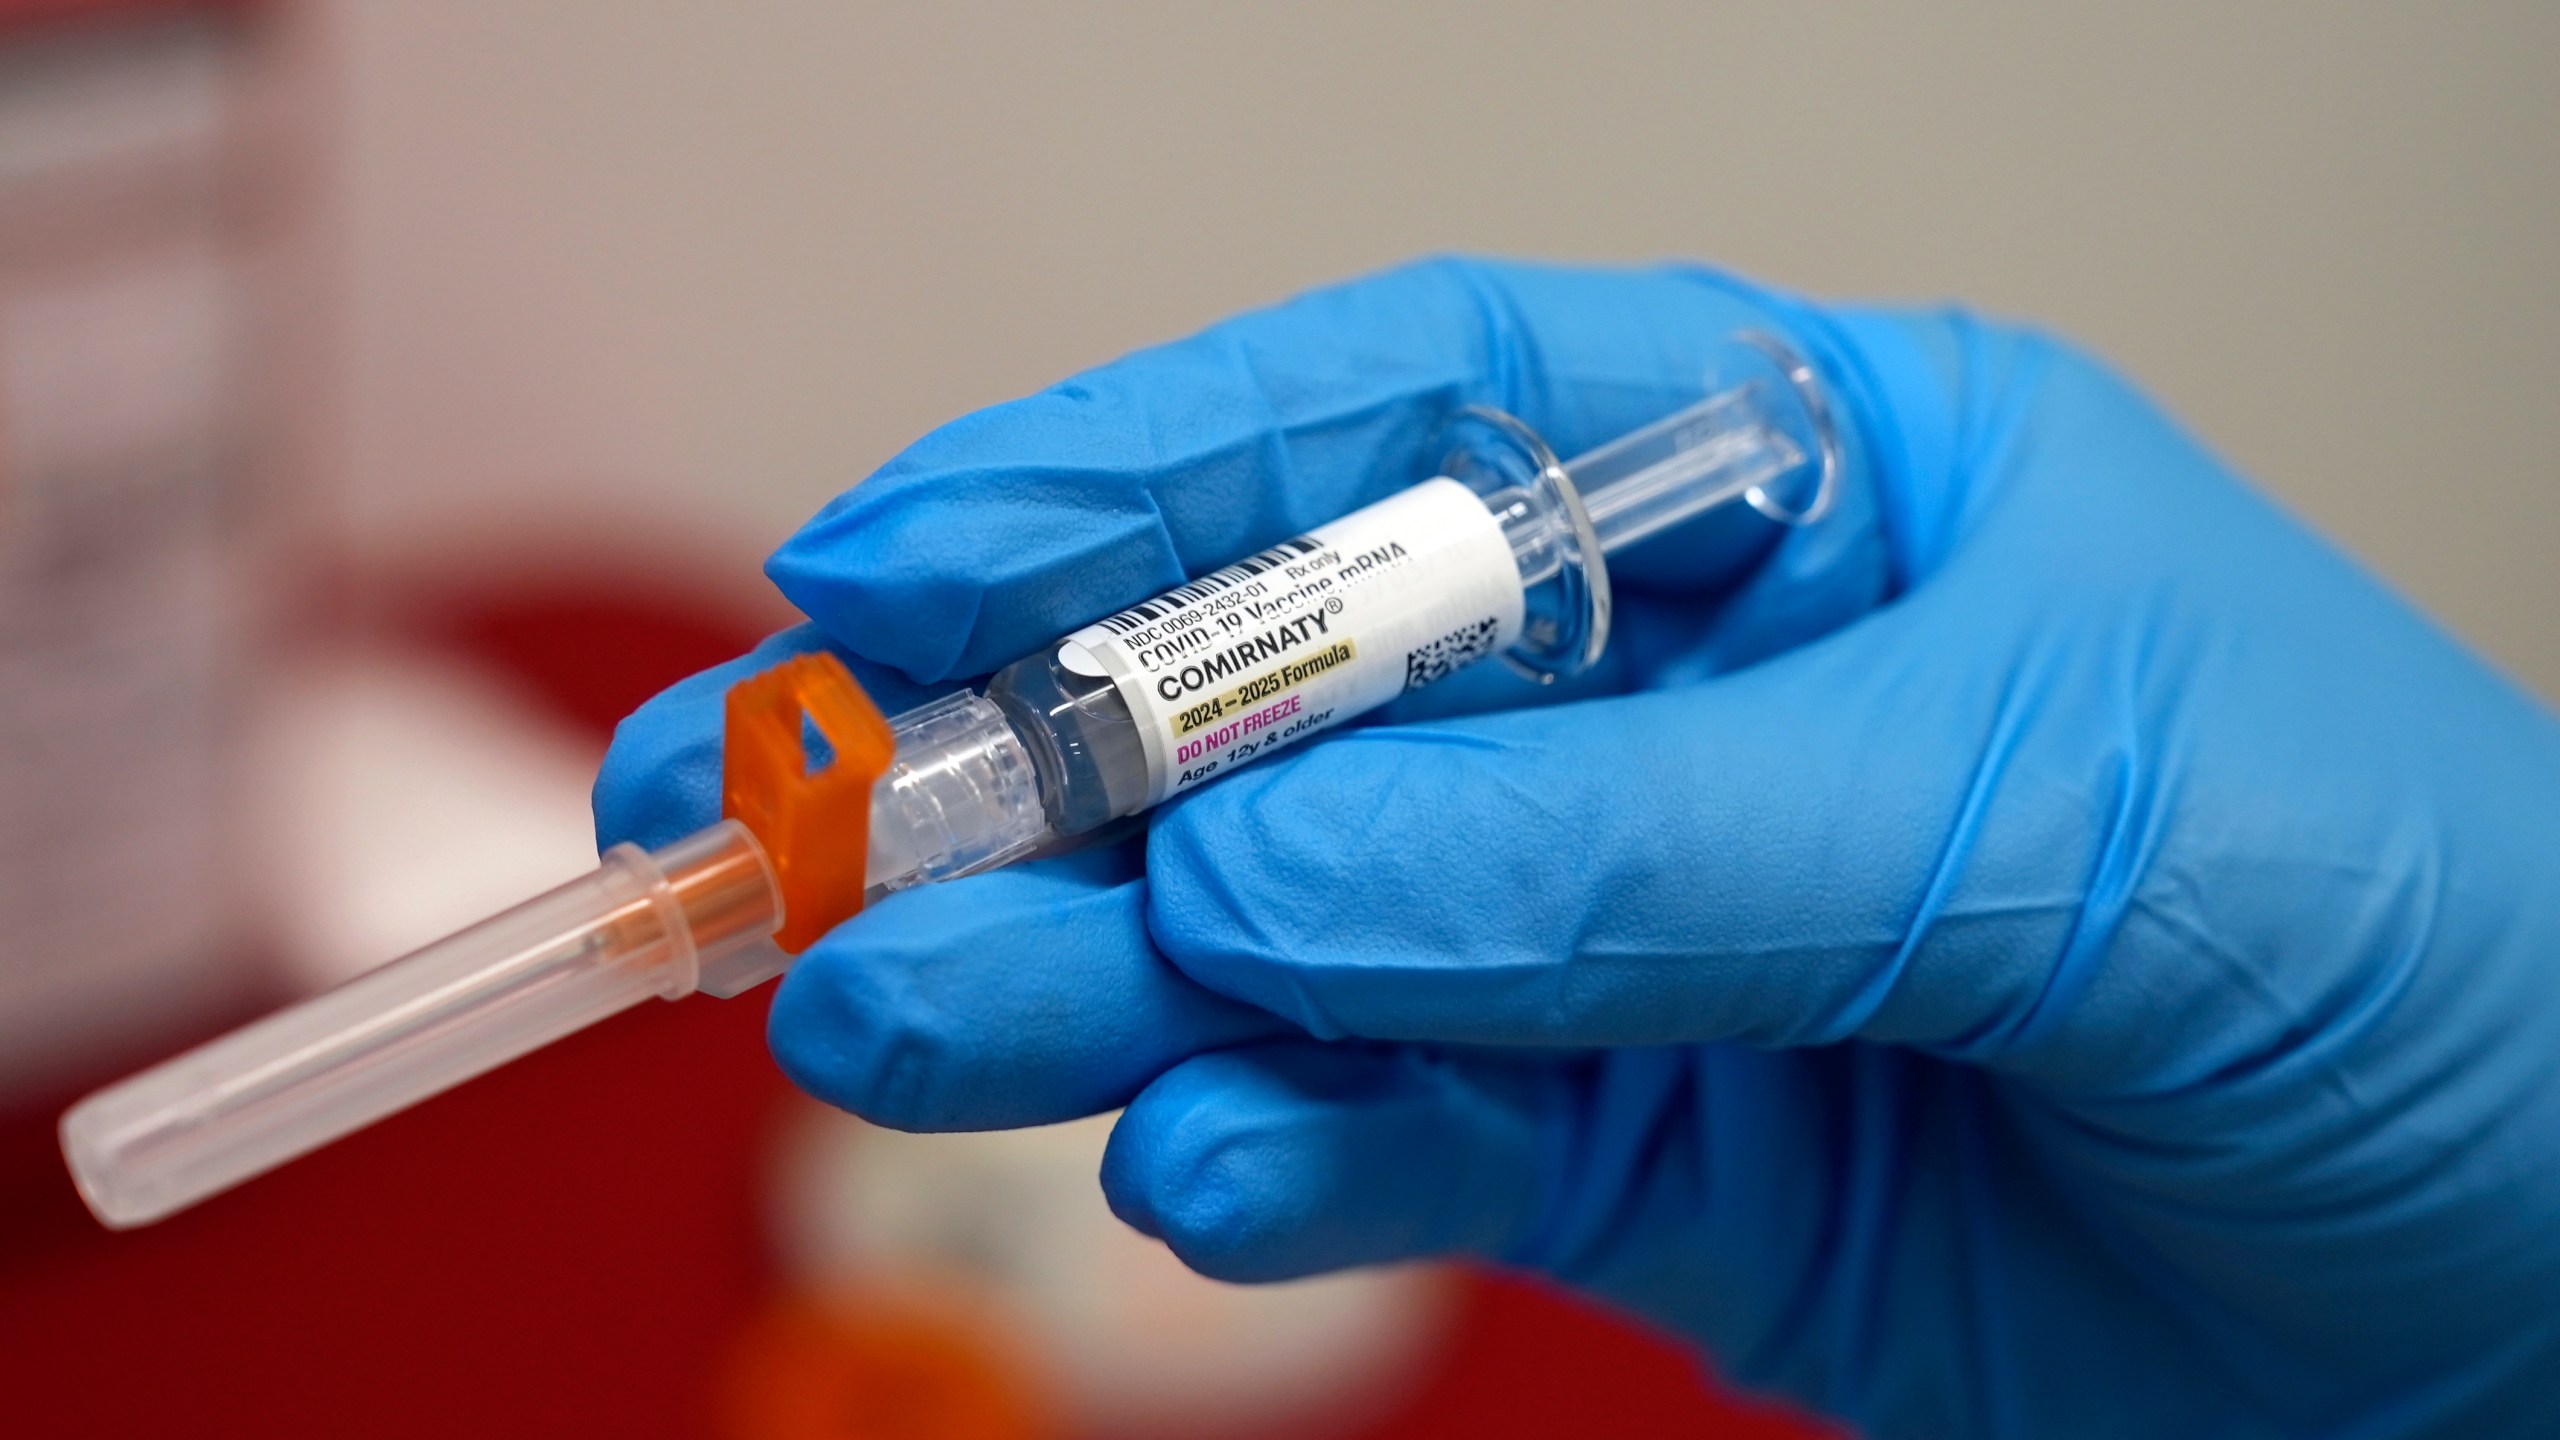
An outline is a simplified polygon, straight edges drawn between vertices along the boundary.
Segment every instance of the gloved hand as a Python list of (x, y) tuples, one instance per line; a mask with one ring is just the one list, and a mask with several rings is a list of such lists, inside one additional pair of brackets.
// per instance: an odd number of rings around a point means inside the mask
[(1422, 477), (1434, 422), (1469, 401), (1520, 413), (1566, 453), (1681, 404), (1712, 342), (1741, 327), (1776, 330), (1818, 360), (1865, 452), (1864, 475), (1825, 521), (1783, 537), (1746, 514), (1664, 535), (1617, 561), (1619, 632), (1601, 672), (1557, 695), (1481, 665), (1387, 715), (1246, 769), (1167, 806), (1134, 843), (894, 896), (812, 948), (773, 1001), (772, 1048), (807, 1090), (888, 1125), (918, 1129), (1023, 1126), (1125, 1105), (1101, 1177), (1114, 1209), (1209, 1275), (1260, 1280), (1414, 1256), (1471, 1253), (1546, 1272), (1691, 1336), (1726, 1374), (1891, 1436), (2548, 1434), (2560, 1409), (2560, 725), (2245, 484), (2102, 367), (2043, 336), (1954, 313), (1817, 309), (1699, 269), (1615, 273), (1441, 261), (1315, 294), (947, 426), (834, 504), (772, 559), (770, 576), (816, 623), (656, 700), (623, 726), (596, 792), (601, 836), (657, 844), (714, 818), (720, 689), (783, 652), (834, 642), (893, 709), (1009, 660), (1077, 625)]

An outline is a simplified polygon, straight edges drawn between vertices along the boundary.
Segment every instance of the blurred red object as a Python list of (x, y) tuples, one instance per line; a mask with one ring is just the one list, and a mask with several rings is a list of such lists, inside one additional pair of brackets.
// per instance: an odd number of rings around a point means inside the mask
[(941, 1315), (924, 1307), (872, 1304), (858, 1308), (790, 1296), (773, 1305), (742, 1334), (727, 1386), (726, 1429), (739, 1440), (844, 1440), (855, 1436), (902, 1440), (1057, 1440), (1058, 1427), (1012, 1357), (990, 1343), (984, 1326), (965, 1315)]
[[(155, 1227), (109, 1235), (83, 1213), (52, 1147), (52, 1106), (0, 1124), (0, 1434), (39, 1436), (275, 1435), (700, 1437), (720, 1433), (723, 1377), (745, 1335), (770, 1314), (774, 1277), (763, 1240), (762, 1153), (786, 1091), (762, 1049), (763, 995), (642, 1007)], [(1680, 1350), (1602, 1312), (1524, 1281), (1474, 1278), (1453, 1340), (1407, 1406), (1357, 1439), (1590, 1435), (1797, 1438), (1821, 1434), (1786, 1416), (1716, 1398)], [(557, 579), (515, 594), (443, 595), (422, 638), (466, 649), (604, 741), (611, 720), (662, 685), (749, 646), (766, 617), (706, 614), (601, 585)]]

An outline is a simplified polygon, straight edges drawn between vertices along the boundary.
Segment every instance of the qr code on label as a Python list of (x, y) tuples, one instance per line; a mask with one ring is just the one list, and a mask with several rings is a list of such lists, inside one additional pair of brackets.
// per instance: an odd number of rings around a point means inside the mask
[(1492, 617), (1465, 626), (1409, 652), (1406, 662), (1406, 691), (1433, 683), (1492, 650), (1498, 631), (1498, 621)]

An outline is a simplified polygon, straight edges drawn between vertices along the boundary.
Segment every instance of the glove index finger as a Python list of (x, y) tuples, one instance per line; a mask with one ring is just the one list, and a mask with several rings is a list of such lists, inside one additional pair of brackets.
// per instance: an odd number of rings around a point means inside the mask
[(1439, 259), (1319, 291), (1114, 362), (1038, 394), (974, 414), (934, 432), (831, 505), (776, 553), (767, 570), (782, 592), (847, 649), (925, 682), (986, 672), (1069, 630), (1426, 478), (1433, 436), (1459, 407), (1490, 403), (1522, 416), (1564, 454), (1595, 444), (1691, 400), (1712, 347), (1735, 330), (1768, 325), (1782, 305), (1738, 283), (1692, 271), (1600, 271)]

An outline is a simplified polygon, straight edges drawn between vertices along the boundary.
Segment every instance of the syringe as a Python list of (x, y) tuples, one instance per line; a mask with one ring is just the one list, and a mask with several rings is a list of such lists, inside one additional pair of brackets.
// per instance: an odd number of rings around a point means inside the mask
[(1484, 408), (1458, 415), (1437, 477), (1093, 624), (965, 689), (886, 721), (832, 655), (804, 655), (737, 685), (727, 701), (723, 820), (655, 852), (617, 845), (592, 874), (87, 1097), (62, 1117), (62, 1148), (81, 1193), (100, 1220), (119, 1229), (156, 1220), (650, 997), (731, 996), (782, 972), (809, 943), (886, 892), (975, 873), (1063, 845), (1490, 654), (1541, 680), (1579, 672), (1601, 655), (1611, 627), (1607, 554), (1718, 507), (1740, 503), (1783, 526), (1819, 519), (1841, 482), (1844, 450), (1813, 367), (1771, 338), (1751, 334), (1726, 343), (1697, 403), (1564, 463), (1521, 421)]

